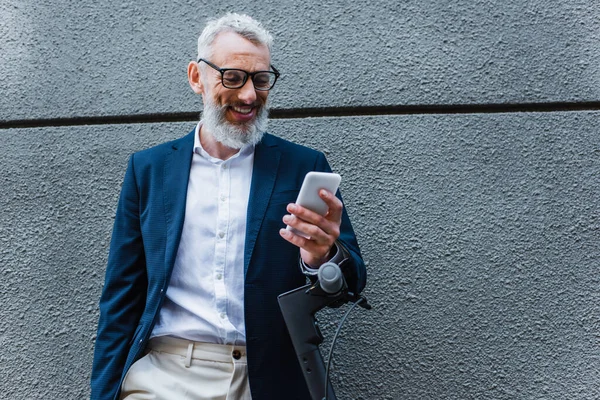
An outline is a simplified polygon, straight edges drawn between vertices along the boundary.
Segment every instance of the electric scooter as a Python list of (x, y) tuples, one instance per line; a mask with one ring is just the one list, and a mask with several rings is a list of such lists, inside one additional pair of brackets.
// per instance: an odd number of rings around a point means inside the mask
[[(357, 305), (367, 309), (371, 309), (365, 297), (349, 292), (346, 282), (338, 265), (334, 263), (329, 262), (324, 264), (319, 268), (317, 281), (313, 284), (308, 284), (278, 296), (279, 304), (310, 393), (312, 400), (337, 400), (333, 388), (329, 381), (328, 375), (331, 358), (330, 352), (327, 369), (318, 346), (324, 341), (315, 317), (315, 313), (326, 307), (336, 308), (350, 302), (354, 304), (341, 321), (336, 336), (349, 312)], [(333, 339), (332, 350), (335, 343), (335, 337)]]

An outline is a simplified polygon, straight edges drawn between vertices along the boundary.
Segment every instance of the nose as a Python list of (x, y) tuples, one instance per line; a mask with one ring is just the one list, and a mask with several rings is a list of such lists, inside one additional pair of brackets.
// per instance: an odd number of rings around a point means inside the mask
[(245, 103), (253, 103), (257, 97), (253, 82), (250, 76), (244, 85), (238, 89), (238, 99)]

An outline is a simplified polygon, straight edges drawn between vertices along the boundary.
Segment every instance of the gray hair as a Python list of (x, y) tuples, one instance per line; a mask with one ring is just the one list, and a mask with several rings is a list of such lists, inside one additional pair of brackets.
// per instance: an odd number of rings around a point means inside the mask
[(233, 32), (239, 35), (257, 45), (263, 45), (267, 47), (270, 54), (272, 49), (273, 38), (269, 32), (263, 27), (261, 23), (247, 15), (234, 13), (229, 13), (217, 19), (213, 19), (208, 22), (198, 39), (198, 58), (202, 58), (209, 59), (213, 55), (211, 46), (219, 33), (226, 32)]

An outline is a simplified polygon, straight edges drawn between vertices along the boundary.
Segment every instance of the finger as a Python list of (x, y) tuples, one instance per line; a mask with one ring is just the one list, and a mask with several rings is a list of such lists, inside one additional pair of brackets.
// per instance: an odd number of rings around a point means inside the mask
[(336, 220), (341, 220), (341, 217), (343, 209), (343, 205), (342, 201), (338, 198), (331, 192), (324, 189), (319, 190), (319, 195), (327, 205), (329, 210), (326, 216), (328, 219), (338, 221)]
[[(292, 214), (304, 221), (317, 226), (322, 227), (326, 227), (329, 223), (330, 219), (315, 212), (307, 208), (301, 206), (297, 204), (292, 203), (288, 205), (287, 210)], [(334, 218), (330, 220), (335, 221)]]
[(308, 245), (310, 240), (303, 237), (289, 230), (283, 228), (279, 230), (280, 236), (283, 238), (287, 241), (297, 246), (297, 247), (304, 248)]
[[(305, 252), (311, 255), (309, 258), (317, 259), (319, 260), (329, 253), (331, 246), (325, 245), (320, 245), (316, 244), (313, 240), (307, 239), (288, 230), (282, 228), (279, 232), (282, 238), (298, 247)], [(314, 261), (309, 264), (314, 264)]]
[(332, 221), (312, 211), (296, 205), (291, 204), (288, 210), (294, 210), (294, 214), (284, 216), (284, 223), (285, 223), (309, 235), (315, 240), (331, 242), (331, 240), (335, 241), (339, 235), (341, 220)]
[(293, 215), (285, 215), (283, 218), (283, 222), (288, 225), (302, 232), (306, 235), (309, 236), (310, 240), (322, 243), (331, 241), (329, 237), (329, 233), (325, 230), (330, 230), (335, 232), (335, 227), (333, 222), (328, 221), (321, 217), (322, 222), (324, 222), (325, 226), (319, 226), (312, 223), (303, 220), (297, 216)]

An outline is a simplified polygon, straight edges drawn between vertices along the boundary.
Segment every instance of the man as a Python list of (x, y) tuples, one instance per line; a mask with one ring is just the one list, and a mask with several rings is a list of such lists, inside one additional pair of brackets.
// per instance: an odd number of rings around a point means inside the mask
[[(270, 62), (272, 37), (260, 24), (246, 15), (230, 14), (208, 23), (198, 41), (199, 60), (188, 65), (188, 77), (192, 90), (202, 96), (204, 107), (201, 122), (186, 137), (134, 154), (129, 161), (117, 209), (103, 293), (100, 302), (100, 315), (92, 375), (92, 399), (310, 399), (309, 394), (277, 303), (277, 295), (305, 284), (306, 276), (315, 275), (320, 265), (329, 260), (340, 263), (350, 288), (357, 293), (365, 286), (365, 270), (354, 234), (340, 198), (324, 190), (319, 193), (330, 209), (324, 217), (293, 204), (305, 174), (311, 170), (331, 171), (323, 154), (266, 134), (268, 93), (280, 75)], [(286, 224), (308, 234), (308, 239), (285, 229)]]

